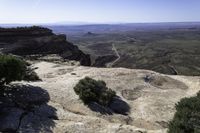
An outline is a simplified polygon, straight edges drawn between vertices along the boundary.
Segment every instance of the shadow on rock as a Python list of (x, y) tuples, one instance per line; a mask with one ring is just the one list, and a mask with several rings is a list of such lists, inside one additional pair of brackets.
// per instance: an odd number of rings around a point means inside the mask
[(104, 115), (113, 115), (113, 113), (124, 115), (128, 115), (128, 114), (130, 111), (130, 106), (118, 96), (116, 96), (116, 98), (115, 96), (111, 102), (110, 102), (109, 106), (105, 107), (95, 102), (90, 102), (92, 103), (88, 104), (88, 107), (93, 111), (100, 113)]
[(109, 108), (114, 112), (118, 114), (127, 115), (128, 115), (128, 114), (130, 111), (130, 106), (118, 96), (114, 98), (113, 99), (111, 103), (110, 102)]
[(56, 110), (55, 108), (50, 106), (47, 104), (50, 99), (48, 92), (43, 89), (42, 88), (28, 85), (21, 85), (17, 84), (15, 85), (7, 86), (2, 89), (1, 88), (0, 97), (0, 132), (23, 132), (21, 133), (30, 132), (52, 132), (51, 130), (55, 125), (54, 120), (57, 119)]
[(113, 113), (113, 112), (110, 108), (106, 107), (103, 106), (95, 102), (92, 102), (88, 104), (88, 107), (93, 111), (100, 113), (104, 115), (112, 115)]

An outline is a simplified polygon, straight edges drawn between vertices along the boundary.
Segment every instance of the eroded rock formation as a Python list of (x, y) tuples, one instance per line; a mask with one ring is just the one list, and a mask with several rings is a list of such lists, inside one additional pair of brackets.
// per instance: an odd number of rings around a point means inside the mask
[(60, 56), (65, 59), (70, 60), (80, 61), (80, 65), (90, 66), (91, 64), (89, 55), (85, 54), (76, 46), (66, 40), (66, 36), (64, 35), (55, 35), (50, 29), (38, 27), (34, 26), (35, 27), (14, 28), (0, 28), (0, 50), (4, 53), (9, 53), (17, 55), (24, 56), (37, 55), (41, 57), (42, 56), (50, 54), (56, 54)]

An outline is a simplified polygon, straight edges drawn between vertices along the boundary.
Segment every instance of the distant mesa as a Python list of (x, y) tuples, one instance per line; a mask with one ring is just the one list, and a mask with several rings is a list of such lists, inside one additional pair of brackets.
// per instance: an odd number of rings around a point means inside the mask
[(87, 36), (95, 36), (98, 35), (92, 32), (88, 32), (84, 35)]
[(86, 33), (89, 35), (93, 35), (93, 33), (91, 32)]
[(90, 55), (84, 53), (76, 46), (66, 40), (66, 35), (57, 35), (53, 33), (51, 29), (35, 26), (31, 27), (27, 27), (7, 28), (0, 28), (0, 49), (2, 53), (11, 54), (17, 55), (25, 57), (31, 55), (39, 55), (44, 56), (50, 54), (56, 54), (60, 56), (64, 59), (79, 61), (81, 65), (90, 66), (91, 62), (90, 61)]

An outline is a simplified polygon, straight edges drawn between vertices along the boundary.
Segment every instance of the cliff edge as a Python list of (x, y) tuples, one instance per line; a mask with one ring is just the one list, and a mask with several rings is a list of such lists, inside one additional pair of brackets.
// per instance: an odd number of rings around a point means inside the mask
[[(38, 106), (30, 110), (25, 110), (22, 108), (16, 107), (12, 107), (10, 112), (11, 113), (2, 118), (0, 117), (4, 124), (0, 125), (0, 130), (9, 131), (9, 130), (21, 132), (29, 132), (33, 133), (37, 132), (64, 133), (95, 133), (166, 133), (169, 121), (172, 119), (175, 112), (175, 105), (181, 98), (193, 96), (199, 91), (200, 77), (174, 76), (166, 75), (146, 70), (137, 70), (121, 68), (98, 68), (79, 66), (71, 66), (64, 64), (58, 64), (46, 62), (35, 62), (32, 67), (37, 68), (36, 72), (43, 81), (37, 82), (19, 82), (23, 88), (24, 92), (18, 92), (19, 96), (14, 100), (21, 105), (21, 103), (42, 103), (39, 101), (46, 101), (46, 103)], [(97, 105), (85, 106), (75, 93), (73, 87), (77, 84), (79, 80), (84, 78), (86, 76), (93, 78), (97, 80), (104, 80), (109, 88), (113, 89), (121, 99), (127, 103), (130, 109), (129, 113), (126, 115), (117, 114), (112, 112), (106, 112), (110, 110)], [(116, 110), (123, 108), (124, 110), (124, 102), (116, 101), (111, 104)], [(10, 120), (12, 120), (12, 126), (10, 121)]]
[(67, 41), (66, 36), (64, 35), (57, 35), (52, 32), (52, 30), (45, 28), (34, 26), (33, 27), (29, 27), (9, 28), (0, 28), (0, 51), (3, 53), (8, 54), (12, 54), (21, 56), (26, 57), (31, 55), (35, 55), (36, 57), (40, 56), (39, 57), (51, 54), (55, 54), (60, 56), (64, 59), (71, 60), (79, 61), (81, 65), (88, 66), (92, 65), (91, 64), (90, 57), (89, 55), (82, 52), (78, 47)]

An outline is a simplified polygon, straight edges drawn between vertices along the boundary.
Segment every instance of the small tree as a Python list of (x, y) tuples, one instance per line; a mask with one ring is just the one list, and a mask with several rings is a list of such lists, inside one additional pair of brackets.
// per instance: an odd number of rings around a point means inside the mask
[(169, 129), (168, 132), (171, 133), (200, 133), (200, 91), (197, 95), (197, 96), (189, 98), (184, 98), (176, 105), (176, 109), (177, 111), (174, 116), (173, 120), (171, 121), (169, 125)]
[(5, 84), (8, 84), (13, 81), (22, 80), (26, 74), (26, 63), (23, 61), (19, 59), (18, 59), (15, 57), (8, 55), (0, 55), (0, 84), (1, 86)]
[(22, 80), (31, 81), (36, 81), (40, 80), (36, 73), (30, 68), (28, 63), (22, 60), (10, 55), (0, 55), (0, 86), (2, 86), (6, 84), (8, 84), (13, 81), (18, 81)]
[(96, 102), (104, 106), (108, 106), (111, 101), (116, 95), (116, 93), (110, 89), (106, 87), (106, 83), (103, 81), (97, 81), (88, 77), (87, 77), (83, 79), (79, 81), (79, 82), (74, 88), (75, 93), (80, 96), (78, 97), (86, 104), (92, 102)]

